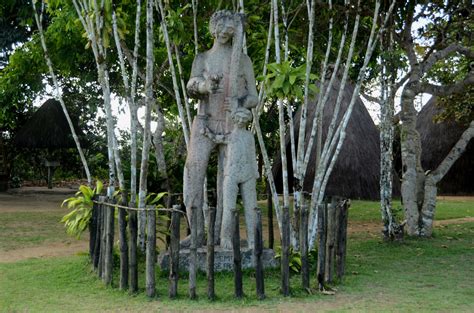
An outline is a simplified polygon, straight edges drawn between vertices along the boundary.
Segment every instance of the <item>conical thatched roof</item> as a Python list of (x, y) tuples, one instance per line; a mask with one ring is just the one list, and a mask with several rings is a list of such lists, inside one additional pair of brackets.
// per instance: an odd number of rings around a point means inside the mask
[[(421, 161), (424, 170), (434, 170), (440, 164), (461, 136), (467, 126), (463, 126), (453, 121), (445, 121), (438, 123), (434, 122), (434, 118), (443, 110), (437, 104), (437, 100), (433, 97), (422, 109), (418, 114), (417, 125), (417, 129), (419, 133), (422, 147), (422, 154)], [(474, 194), (474, 142), (470, 141), (462, 157), (457, 160), (446, 175), (439, 184), (439, 193), (444, 194)]]
[[(356, 102), (346, 130), (346, 138), (328, 183), (326, 191), (326, 196), (341, 196), (356, 199), (379, 199), (379, 175), (380, 162), (379, 133), (361, 99), (357, 98)], [(323, 145), (327, 134), (327, 130), (332, 118), (340, 81), (336, 80), (333, 85), (330, 95), (323, 114)], [(315, 145), (314, 145), (307, 171), (307, 178), (304, 182), (304, 191), (312, 192), (315, 168)], [(345, 88), (341, 105), (341, 112), (337, 120), (341, 120), (342, 116), (349, 104), (354, 87), (348, 82)], [(278, 188), (281, 190), (281, 164), (278, 151), (273, 169)], [(308, 105), (308, 121), (312, 121), (315, 113), (315, 101)], [(300, 111), (297, 111), (295, 119), (295, 140), (299, 127)], [(292, 185), (293, 169), (289, 158), (288, 162), (290, 190)], [(394, 194), (399, 194), (398, 177), (394, 182)], [(289, 138), (287, 138), (287, 155), (290, 156), (290, 149)], [(307, 124), (306, 134), (309, 135), (311, 126)]]
[[(53, 99), (49, 99), (40, 107), (17, 133), (14, 140), (14, 144), (18, 147), (25, 148), (47, 148), (51, 149), (66, 148), (72, 148), (76, 146), (72, 137), (70, 129), (63, 111), (59, 102)], [(75, 126), (76, 133), (79, 127)]]

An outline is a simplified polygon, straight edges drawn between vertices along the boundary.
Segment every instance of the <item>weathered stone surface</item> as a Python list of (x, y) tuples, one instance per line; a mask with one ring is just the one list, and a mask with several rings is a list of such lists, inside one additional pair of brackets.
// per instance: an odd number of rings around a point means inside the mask
[[(233, 251), (216, 247), (214, 269), (216, 272), (227, 271), (233, 271)], [(273, 250), (264, 248), (262, 258), (264, 268), (275, 268), (279, 266), (279, 262), (275, 258), (275, 254)], [(242, 260), (242, 269), (254, 268), (253, 254), (253, 250), (246, 248), (241, 248)], [(188, 271), (190, 253), (189, 249), (184, 249), (180, 251), (179, 262), (179, 271)], [(206, 271), (206, 258), (207, 248), (198, 248), (198, 255), (197, 259), (198, 263), (197, 268), (202, 271)], [(158, 258), (158, 264), (162, 270), (169, 270), (169, 252), (161, 253)]]
[[(230, 210), (235, 208), (237, 193), (240, 189), (246, 211), (248, 237), (253, 238), (254, 220), (253, 211), (256, 206), (255, 173), (255, 146), (252, 133), (245, 129), (252, 116), (249, 110), (257, 106), (258, 97), (252, 63), (249, 57), (242, 52), (243, 30), (243, 15), (229, 11), (218, 11), (211, 17), (209, 28), (214, 40), (212, 48), (196, 56), (193, 62), (190, 78), (187, 84), (187, 90), (190, 97), (199, 101), (198, 110), (192, 125), (183, 178), (183, 198), (189, 221), (192, 207), (197, 208), (197, 237), (198, 247), (205, 244), (205, 228), (208, 222), (204, 209), (203, 188), (211, 152), (216, 149), (219, 154), (216, 215), (215, 229), (216, 241), (231, 249), (231, 239), (228, 230), (231, 226)], [(235, 154), (242, 151), (245, 157), (242, 161)], [(230, 163), (234, 168), (224, 168), (224, 164)], [(253, 247), (252, 238), (248, 244)], [(229, 161), (232, 157), (235, 161)], [(227, 184), (228, 188), (223, 187)], [(228, 191), (225, 195), (224, 190)]]

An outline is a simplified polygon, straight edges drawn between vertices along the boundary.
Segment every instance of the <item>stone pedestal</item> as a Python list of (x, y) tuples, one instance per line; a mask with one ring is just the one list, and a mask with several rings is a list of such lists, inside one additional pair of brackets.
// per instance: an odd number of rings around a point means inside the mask
[[(227, 271), (233, 271), (233, 251), (216, 247), (215, 250), (215, 258), (214, 269), (216, 272)], [(275, 268), (279, 266), (279, 262), (274, 258), (275, 254), (273, 250), (264, 248), (262, 258), (264, 268)], [(253, 250), (246, 248), (241, 248), (242, 262), (242, 269), (254, 268), (253, 255)], [(189, 249), (180, 249), (179, 264), (179, 271), (188, 271), (190, 251)], [(206, 258), (207, 250), (205, 247), (197, 249), (197, 262), (198, 260), (197, 268), (202, 271), (206, 271)], [(158, 264), (162, 270), (169, 270), (169, 252), (162, 252), (158, 257)]]

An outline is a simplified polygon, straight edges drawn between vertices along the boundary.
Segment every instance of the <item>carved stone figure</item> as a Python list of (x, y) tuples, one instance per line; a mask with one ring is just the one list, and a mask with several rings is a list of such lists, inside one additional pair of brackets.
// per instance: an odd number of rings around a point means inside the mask
[(248, 248), (254, 249), (255, 215), (255, 209), (257, 205), (256, 184), (256, 180), (258, 177), (258, 171), (256, 159), (255, 143), (253, 134), (245, 127), (252, 118), (252, 114), (249, 109), (239, 108), (233, 113), (232, 117), (234, 124), (234, 128), (227, 140), (227, 150), (224, 170), (223, 191), (223, 206), (222, 225), (220, 239), (221, 248), (232, 249), (232, 237), (233, 221), (232, 210), (236, 205), (238, 191), (240, 191), (245, 211), (245, 218), (247, 229), (247, 236)]
[[(250, 58), (241, 52), (242, 48), (241, 43), (243, 25), (242, 24), (242, 15), (228, 11), (217, 11), (211, 18), (209, 28), (214, 38), (214, 46), (209, 50), (197, 55), (192, 66), (191, 76), (187, 86), (189, 96), (200, 100), (197, 115), (194, 119), (191, 131), (191, 137), (184, 172), (184, 201), (190, 221), (191, 207), (196, 207), (198, 211), (198, 245), (203, 245), (205, 236), (204, 227), (204, 218), (202, 210), (203, 202), (203, 186), (210, 155), (212, 150), (218, 148), (220, 156), (225, 154), (225, 141), (234, 127), (231, 116), (238, 108), (250, 109), (257, 105), (257, 94), (253, 69)], [(216, 224), (222, 217), (222, 212), (217, 211)]]

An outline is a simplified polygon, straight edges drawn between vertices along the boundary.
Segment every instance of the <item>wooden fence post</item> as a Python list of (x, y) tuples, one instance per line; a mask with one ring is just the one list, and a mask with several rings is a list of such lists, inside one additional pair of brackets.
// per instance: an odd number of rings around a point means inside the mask
[[(130, 210), (129, 215), (129, 258), (130, 264), (129, 268), (130, 274), (130, 292), (135, 294), (138, 290), (138, 279), (137, 246), (137, 211), (133, 210)], [(129, 206), (134, 209), (135, 207), (135, 202), (133, 198)]]
[(318, 286), (320, 291), (324, 290), (325, 265), (326, 243), (326, 226), (327, 204), (325, 203), (318, 206), (318, 257), (317, 276)]
[(189, 263), (189, 295), (190, 299), (197, 299), (196, 290), (196, 285), (197, 263), (197, 208), (193, 206), (191, 209), (191, 222), (190, 220), (191, 236), (190, 254)]
[(304, 202), (301, 209), (300, 220), (300, 242), (301, 264), (302, 286), (307, 292), (310, 292), (309, 265), (308, 258), (308, 211), (307, 204)]
[(346, 253), (347, 233), (348, 211), (350, 204), (349, 200), (344, 200), (339, 208), (340, 210), (338, 222), (338, 229), (336, 253), (336, 271), (338, 279), (341, 280), (344, 275), (345, 271), (345, 261)]
[(146, 242), (147, 240), (146, 249), (146, 293), (148, 297), (154, 297), (156, 292), (155, 272), (156, 260), (156, 211), (154, 206), (146, 206), (147, 224), (147, 235)]
[[(104, 281), (106, 285), (111, 285), (113, 276), (113, 256), (114, 234), (114, 227), (115, 217), (114, 215), (115, 207), (111, 205), (107, 205), (105, 208), (106, 216), (106, 243), (105, 264), (104, 277)], [(113, 199), (106, 199), (112, 203), (113, 203)]]
[(267, 210), (268, 226), (268, 233), (269, 249), (274, 249), (274, 236), (273, 217), (273, 210), (272, 195), (268, 187), (267, 198), (267, 204), (268, 212)]
[(328, 207), (327, 218), (326, 217), (327, 223), (327, 235), (326, 250), (325, 281), (331, 283), (333, 282), (334, 265), (335, 253), (335, 245), (336, 223), (336, 216), (337, 198), (333, 197)]
[(207, 270), (208, 288), (207, 292), (208, 296), (208, 299), (213, 300), (215, 299), (214, 268), (214, 257), (215, 231), (215, 227), (216, 211), (215, 207), (211, 206), (208, 211), (209, 215), (208, 221), (209, 221), (208, 227), (207, 242)]
[(289, 256), (290, 234), (290, 226), (289, 207), (283, 207), (282, 226), (281, 252), (281, 293), (285, 296), (290, 296), (289, 275)]
[(95, 254), (96, 250), (95, 250), (97, 238), (98, 218), (98, 205), (95, 201), (98, 199), (95, 195), (92, 199), (94, 201), (92, 207), (91, 218), (89, 226), (89, 254), (91, 261), (92, 264), (95, 270), (94, 262), (95, 256)]
[(170, 258), (169, 291), (169, 297), (174, 299), (177, 295), (178, 291), (179, 269), (179, 253), (180, 231), (180, 205), (174, 205), (171, 220), (170, 244), (169, 248), (171, 252), (169, 254)]
[(94, 250), (93, 267), (98, 274), (99, 270), (100, 253), (101, 247), (101, 236), (102, 238), (101, 226), (103, 222), (102, 219), (102, 208), (100, 204), (97, 204), (96, 209), (96, 220), (97, 224), (96, 227), (96, 231), (94, 247)]
[(232, 240), (233, 254), (234, 286), (234, 292), (236, 298), (243, 298), (242, 273), (241, 262), (240, 239), (239, 216), (238, 209), (233, 208), (232, 212), (233, 216), (233, 231)]
[[(119, 287), (122, 291), (128, 289), (129, 283), (129, 262), (128, 253), (127, 230), (127, 211), (123, 208), (119, 208), (118, 220), (119, 230), (119, 237), (120, 259), (120, 282)], [(121, 206), (127, 206), (127, 196), (126, 192), (122, 192), (122, 197)]]
[[(100, 252), (99, 259), (98, 274), (99, 278), (104, 279), (105, 266), (106, 244), (106, 230), (107, 218), (106, 220), (107, 215), (106, 213), (107, 209), (106, 205), (102, 204), (101, 203), (100, 210), (101, 219), (100, 230), (101, 235), (100, 240)], [(104, 196), (100, 196), (99, 199), (100, 202), (105, 202), (107, 198)]]
[(256, 276), (256, 288), (257, 298), (262, 301), (265, 297), (264, 278), (264, 273), (262, 259), (263, 249), (262, 226), (262, 217), (261, 210), (256, 207), (255, 210), (256, 223), (255, 224), (255, 236), (254, 241), (255, 245), (254, 250), (255, 268)]

